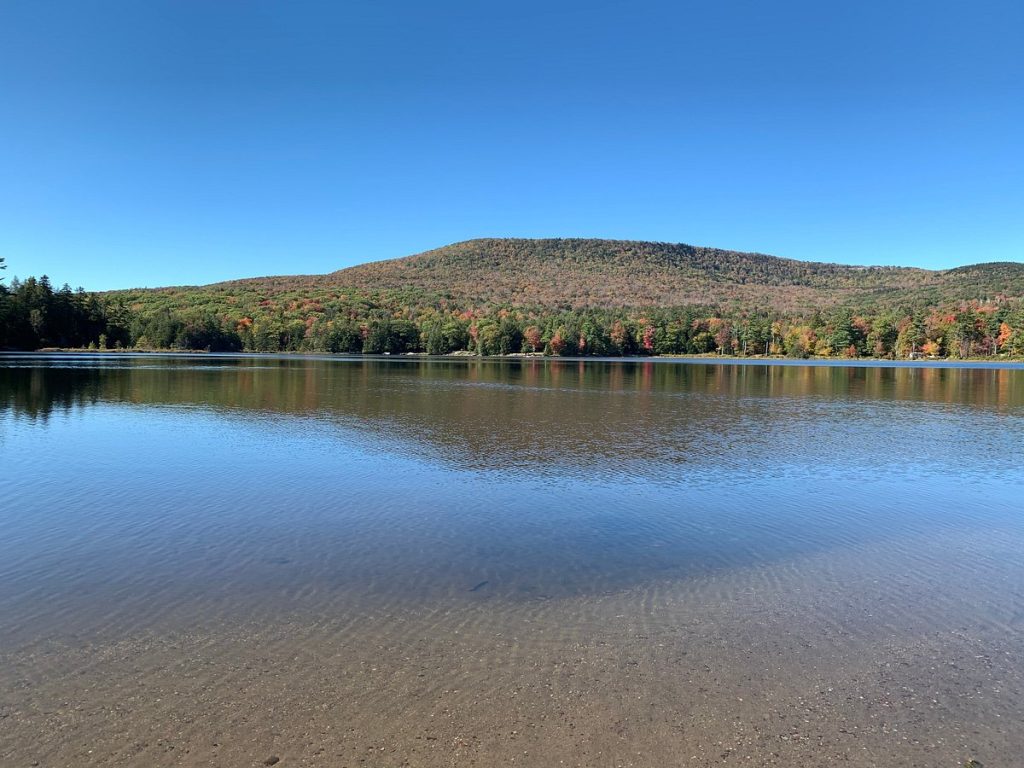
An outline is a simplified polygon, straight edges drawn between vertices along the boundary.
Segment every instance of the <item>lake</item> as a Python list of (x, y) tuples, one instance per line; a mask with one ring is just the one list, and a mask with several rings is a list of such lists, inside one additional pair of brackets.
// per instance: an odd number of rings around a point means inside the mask
[(394, 359), (192, 355), (10, 355), (0, 355), (0, 752), (4, 765), (214, 765), (535, 766), (814, 765), (903, 766), (1022, 765), (1024, 734), (1024, 368), (1009, 366), (734, 364), (704, 360)]

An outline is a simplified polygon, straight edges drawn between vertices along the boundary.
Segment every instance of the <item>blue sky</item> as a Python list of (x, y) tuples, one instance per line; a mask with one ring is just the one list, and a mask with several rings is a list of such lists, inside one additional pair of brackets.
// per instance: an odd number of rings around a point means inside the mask
[(0, 5), (0, 251), (13, 275), (42, 274), (90, 289), (189, 283), (268, 274), (323, 272), (481, 236), (586, 236), (684, 242), (816, 260), (946, 267), (979, 261), (1024, 260), (1024, 2), (736, 2), (466, 2), (159, 0), (4, 0)]

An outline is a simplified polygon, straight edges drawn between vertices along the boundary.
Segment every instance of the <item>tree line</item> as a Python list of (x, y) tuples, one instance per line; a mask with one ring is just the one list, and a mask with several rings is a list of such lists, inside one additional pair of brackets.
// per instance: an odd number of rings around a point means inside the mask
[(156, 293), (141, 300), (130, 294), (94, 294), (64, 286), (56, 290), (46, 276), (0, 283), (0, 348), (24, 350), (63, 348), (344, 353), (348, 354), (461, 353), (496, 355), (535, 353), (556, 356), (681, 355), (718, 354), (748, 356), (879, 358), (1024, 356), (1024, 304), (1019, 300), (950, 303), (940, 306), (861, 308), (843, 306), (792, 315), (772, 310), (693, 306), (645, 309), (567, 309), (507, 307), (458, 308), (443, 300), (408, 302), (360, 293), (238, 300), (236, 296), (197, 293), (194, 306), (177, 307)]

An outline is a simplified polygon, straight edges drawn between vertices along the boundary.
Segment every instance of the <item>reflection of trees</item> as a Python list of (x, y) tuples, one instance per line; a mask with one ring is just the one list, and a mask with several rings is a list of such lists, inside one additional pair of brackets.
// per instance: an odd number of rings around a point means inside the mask
[[(255, 413), (312, 418), (356, 428), (386, 442), (403, 441), (471, 466), (545, 467), (547, 463), (608, 468), (610, 458), (624, 466), (700, 464), (713, 457), (785, 454), (803, 455), (815, 448), (800, 444), (813, 438), (812, 429), (893, 429), (893, 418), (913, 424), (917, 405), (950, 404), (996, 412), (1024, 407), (1024, 372), (1015, 370), (692, 364), (644, 361), (319, 360), (300, 358), (125, 358), (63, 362), (53, 359), (32, 368), (25, 359), (0, 363), (0, 408), (31, 418), (46, 419), (52, 411), (89, 407), (101, 402), (162, 405), (197, 405), (228, 411), (240, 417)], [(881, 415), (864, 403), (886, 408)]]
[(48, 367), (30, 367), (19, 361), (18, 367), (9, 367), (0, 360), (0, 411), (11, 410), (17, 415), (45, 421), (55, 411), (67, 411), (74, 407), (83, 407), (96, 404), (102, 399), (112, 399), (109, 391), (111, 382), (107, 380), (104, 370), (90, 366), (69, 370), (60, 370)]

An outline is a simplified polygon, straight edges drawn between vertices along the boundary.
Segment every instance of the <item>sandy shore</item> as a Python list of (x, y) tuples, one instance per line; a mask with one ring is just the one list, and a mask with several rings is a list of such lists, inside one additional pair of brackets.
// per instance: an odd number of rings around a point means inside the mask
[[(483, 589), (430, 605), (404, 603), (335, 607), (333, 617), (284, 610), (256, 620), (207, 616), (189, 629), (158, 627), (105, 638), (54, 638), (6, 649), (0, 658), (0, 757), (5, 765), (236, 765), (413, 766), (781, 766), (960, 766), (973, 758), (987, 765), (1013, 765), (1024, 752), (1024, 674), (1021, 617), (992, 614), (982, 622), (966, 606), (1010, 571), (984, 570), (926, 608), (889, 599), (894, 579), (906, 597), (916, 589), (910, 572), (865, 573), (856, 556), (762, 568), (608, 594), (549, 600), (500, 600)], [(958, 621), (935, 620), (935, 608)]]

